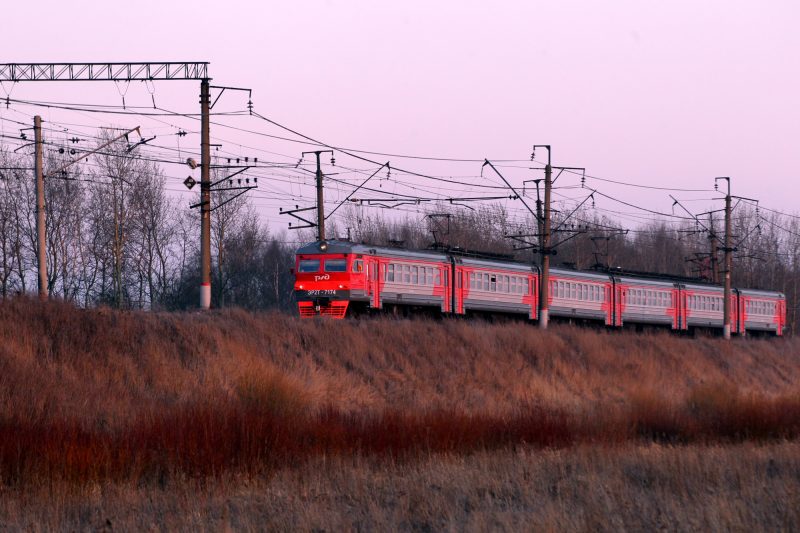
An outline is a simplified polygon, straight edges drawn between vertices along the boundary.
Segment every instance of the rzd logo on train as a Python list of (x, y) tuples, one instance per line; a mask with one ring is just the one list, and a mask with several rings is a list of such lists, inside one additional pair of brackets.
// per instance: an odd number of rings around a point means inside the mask
[(330, 279), (330, 275), (329, 274), (325, 274), (323, 275), (315, 275), (314, 278), (315, 281), (319, 281), (328, 280)]

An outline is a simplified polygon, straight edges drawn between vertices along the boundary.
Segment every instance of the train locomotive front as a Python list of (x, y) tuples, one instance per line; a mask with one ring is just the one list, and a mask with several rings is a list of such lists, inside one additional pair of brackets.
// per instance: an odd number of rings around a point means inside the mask
[(294, 289), (300, 316), (305, 318), (317, 316), (324, 316), (334, 318), (344, 318), (354, 299), (358, 301), (364, 293), (364, 261), (354, 252), (355, 245), (349, 242), (333, 241), (321, 241), (305, 245), (298, 250), (296, 256)]

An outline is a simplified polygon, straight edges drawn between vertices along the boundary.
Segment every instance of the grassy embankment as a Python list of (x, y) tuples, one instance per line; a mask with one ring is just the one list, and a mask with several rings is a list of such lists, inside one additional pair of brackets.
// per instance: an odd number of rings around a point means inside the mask
[[(202, 490), (213, 492), (203, 504), (213, 516), (216, 503), (247, 486), (244, 498), (263, 511), (283, 498), (298, 502), (319, 501), (329, 515), (281, 514), (275, 525), (311, 526), (339, 516), (336, 501), (356, 497), (326, 480), (337, 475), (364, 481), (342, 482), (367, 499), (363, 524), (410, 523), (415, 516), (434, 527), (497, 519), (496, 494), (482, 515), (473, 491), (494, 483), (491, 470), (508, 469), (506, 489), (517, 493), (507, 504), (509, 525), (537, 508), (534, 495), (547, 490), (548, 469), (573, 463), (561, 489), (552, 489), (549, 513), (572, 513), (560, 494), (574, 494), (589, 476), (601, 484), (608, 475), (608, 512), (628, 494), (651, 495), (681, 471), (688, 485), (664, 505), (674, 505), (702, 487), (708, 477), (733, 475), (738, 481), (722, 490), (748, 494), (750, 482), (781, 483), (776, 489), (796, 496), (800, 482), (796, 439), (800, 434), (800, 352), (797, 340), (687, 339), (665, 333), (640, 335), (556, 327), (546, 333), (520, 323), (493, 325), (475, 321), (302, 321), (277, 314), (255, 315), (237, 311), (190, 314), (119, 313), (107, 310), (77, 310), (65, 304), (18, 300), (0, 305), (0, 490), (10, 497), (0, 510), (0, 522), (21, 526), (36, 502), (60, 500), (62, 514), (48, 505), (37, 518), (46, 522), (73, 513), (74, 524), (90, 524), (79, 510), (86, 501), (141, 504), (142, 494), (162, 494), (152, 511), (171, 509), (169, 494)], [(587, 526), (601, 502), (579, 497), (572, 503), (587, 513), (572, 517)], [(432, 502), (463, 507), (453, 515), (435, 515)], [(219, 504), (240, 514), (228, 523), (244, 525), (253, 517), (239, 507)], [(379, 494), (406, 483), (408, 492), (383, 497)], [(634, 465), (612, 474), (602, 462)], [(264, 497), (279, 479), (289, 490)], [(458, 483), (430, 481), (427, 476), (452, 476)], [(780, 523), (797, 520), (796, 512), (780, 519), (761, 508)], [(324, 493), (309, 497), (309, 483)], [(714, 464), (702, 466), (704, 449)]]

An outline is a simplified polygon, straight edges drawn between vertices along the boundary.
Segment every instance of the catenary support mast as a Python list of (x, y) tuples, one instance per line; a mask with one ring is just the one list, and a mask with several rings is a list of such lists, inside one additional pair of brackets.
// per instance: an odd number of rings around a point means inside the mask
[(210, 89), (208, 79), (202, 79), (201, 84), (200, 102), (201, 106), (201, 227), (201, 274), (200, 297), (200, 309), (210, 309), (211, 301), (211, 208), (210, 193), (211, 189), (210, 170)]
[(46, 232), (43, 160), (43, 150), (42, 121), (41, 117), (37, 115), (34, 119), (35, 153), (36, 226), (37, 236), (38, 282), (38, 292), (40, 300), (47, 300), (49, 293), (47, 274), (46, 257)]

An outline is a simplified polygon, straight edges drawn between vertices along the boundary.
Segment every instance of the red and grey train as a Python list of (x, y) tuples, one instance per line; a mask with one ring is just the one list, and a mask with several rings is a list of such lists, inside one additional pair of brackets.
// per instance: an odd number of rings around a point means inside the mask
[[(537, 267), (512, 261), (473, 257), (463, 254), (439, 251), (417, 251), (357, 244), (347, 241), (332, 240), (306, 244), (297, 251), (295, 269), (295, 291), (300, 317), (323, 316), (341, 318), (358, 311), (393, 308), (409, 310), (426, 309), (442, 314), (461, 315), (477, 313), (519, 314), (536, 321), (538, 313), (539, 272)], [(549, 302), (550, 316), (603, 323), (611, 328), (629, 325), (661, 325), (676, 330), (689, 330), (697, 328), (723, 329), (723, 288), (718, 285), (656, 276), (634, 275), (552, 268), (550, 272)], [(732, 333), (765, 332), (780, 336), (784, 331), (786, 316), (785, 296), (779, 292), (736, 288), (732, 290), (731, 327)]]

